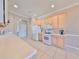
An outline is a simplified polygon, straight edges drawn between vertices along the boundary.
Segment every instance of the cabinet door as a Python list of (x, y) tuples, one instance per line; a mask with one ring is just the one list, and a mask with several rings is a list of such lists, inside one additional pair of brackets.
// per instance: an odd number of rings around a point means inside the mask
[(53, 45), (58, 46), (56, 47), (64, 48), (64, 38), (60, 36), (57, 35), (52, 38), (53, 42)]
[(63, 48), (64, 48), (64, 38), (60, 36), (56, 39), (58, 40), (57, 45), (58, 47)]
[(58, 21), (57, 16), (53, 16), (52, 21), (53, 28), (58, 28)]
[(54, 46), (57, 46), (58, 44), (57, 45), (58, 41), (58, 37), (56, 36), (52, 36), (52, 41)]
[(25, 21), (21, 22), (20, 22), (18, 30), (18, 33), (19, 37), (26, 38), (27, 38), (28, 34), (28, 31), (27, 22), (23, 22)]
[(63, 28), (64, 26), (64, 24), (65, 14), (62, 14), (58, 15), (58, 26), (59, 28)]

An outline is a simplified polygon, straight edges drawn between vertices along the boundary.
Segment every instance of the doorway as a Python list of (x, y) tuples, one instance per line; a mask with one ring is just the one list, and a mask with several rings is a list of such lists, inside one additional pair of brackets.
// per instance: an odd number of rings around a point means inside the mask
[(27, 38), (28, 36), (28, 25), (26, 20), (23, 20), (19, 22), (18, 32), (18, 36), (22, 38)]

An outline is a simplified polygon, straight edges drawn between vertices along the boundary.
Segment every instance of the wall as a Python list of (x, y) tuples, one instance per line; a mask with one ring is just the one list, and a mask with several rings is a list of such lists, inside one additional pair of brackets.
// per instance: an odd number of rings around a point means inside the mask
[[(66, 34), (68, 34), (79, 35), (79, 5), (74, 7), (73, 7), (63, 11), (65, 11), (66, 12), (66, 16), (64, 29)], [(65, 43), (66, 47), (77, 48), (78, 50), (79, 46), (79, 36), (69, 36), (65, 37)]]
[(8, 15), (8, 19), (10, 22), (7, 27), (8, 27), (8, 29), (15, 33), (16, 31), (17, 26), (19, 21), (19, 17), (13, 14), (9, 13)]
[(79, 6), (78, 6), (65, 10), (67, 12), (65, 22), (65, 32), (68, 34), (78, 34), (79, 36)]
[[(8, 19), (10, 22), (8, 26), (8, 29), (11, 29), (14, 33), (18, 32), (18, 29), (16, 28), (19, 28), (21, 21), (22, 20), (26, 20), (26, 22), (28, 22), (27, 19), (28, 18), (21, 17), (17, 15), (10, 13), (8, 15)], [(26, 24), (27, 24), (28, 23), (26, 23)]]
[(14, 32), (12, 33), (17, 33), (18, 31), (17, 26), (18, 28), (21, 27), (23, 21), (24, 23), (24, 25), (25, 23), (27, 28), (26, 29), (27, 34), (26, 32), (27, 36), (28, 37), (26, 38), (31, 39), (31, 30), (32, 32), (31, 27), (31, 18), (28, 18), (20, 16), (17, 15), (9, 12), (8, 16), (8, 20), (10, 20), (10, 22), (7, 28), (12, 30)]

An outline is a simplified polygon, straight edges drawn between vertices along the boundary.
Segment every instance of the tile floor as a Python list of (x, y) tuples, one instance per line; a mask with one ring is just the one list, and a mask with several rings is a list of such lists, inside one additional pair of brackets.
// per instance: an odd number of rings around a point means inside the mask
[(74, 51), (73, 52), (67, 51), (66, 50), (55, 47), (51, 46), (48, 46), (38, 41), (34, 41), (29, 39), (25, 40), (27, 39), (24, 39), (26, 42), (32, 46), (37, 49), (37, 59), (79, 59), (79, 53)]

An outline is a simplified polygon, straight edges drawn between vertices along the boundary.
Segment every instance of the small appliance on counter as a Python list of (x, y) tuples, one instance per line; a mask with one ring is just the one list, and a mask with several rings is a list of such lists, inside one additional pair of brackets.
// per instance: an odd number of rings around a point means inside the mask
[(59, 31), (62, 36), (64, 34), (64, 30), (63, 29)]

